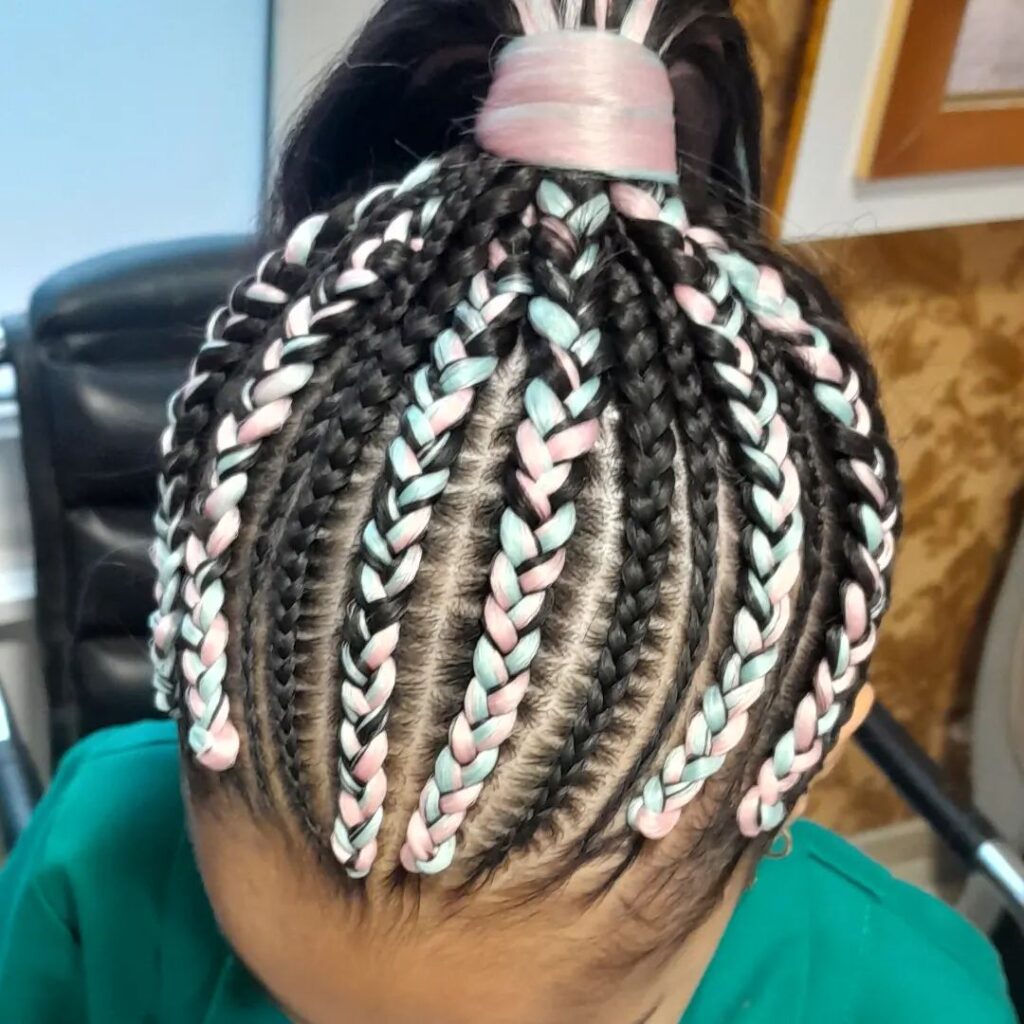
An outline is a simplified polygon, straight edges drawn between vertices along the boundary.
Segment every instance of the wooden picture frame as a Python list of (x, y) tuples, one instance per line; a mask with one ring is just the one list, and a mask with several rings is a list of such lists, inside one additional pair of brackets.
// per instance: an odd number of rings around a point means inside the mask
[[(924, 123), (954, 124), (944, 119), (948, 112), (1005, 110), (1010, 116), (1024, 115), (1024, 97), (987, 96), (949, 102), (944, 88), (969, 0), (814, 0), (799, 87), (776, 188), (769, 197), (772, 234), (786, 241), (885, 233), (975, 223), (1024, 219), (1024, 173), (1010, 152), (1011, 164), (991, 167), (986, 157), (967, 156), (954, 168), (911, 170), (874, 177), (871, 169), (893, 97), (899, 89), (898, 75), (914, 8), (933, 13), (929, 30), (943, 23), (944, 44), (932, 36), (935, 51), (943, 50), (940, 98), (932, 70), (932, 102), (925, 112)], [(1011, 133), (1024, 141), (1024, 122)], [(933, 17), (940, 7), (957, 16)]]
[(966, 171), (1024, 165), (1024, 94), (1018, 97), (950, 97), (947, 85), (970, 0), (899, 0), (892, 17), (891, 72), (880, 79), (883, 100), (874, 138), (868, 140), (861, 168), (864, 177), (878, 179), (941, 172)]

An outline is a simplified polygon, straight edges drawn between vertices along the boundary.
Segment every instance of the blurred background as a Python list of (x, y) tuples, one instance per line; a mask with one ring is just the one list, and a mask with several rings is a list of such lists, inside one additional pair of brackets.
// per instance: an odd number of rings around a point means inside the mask
[[(286, 126), (307, 90), (372, 8), (372, 0), (0, 0), (6, 58), (0, 63), (6, 159), (0, 163), (2, 365), (0, 369), (0, 678), (41, 778), (59, 752), (86, 730), (148, 712), (144, 635), (151, 588), (146, 549), (153, 498), (153, 450), (164, 398), (195, 347), (204, 314), (250, 263), (269, 173)], [(873, 683), (890, 711), (935, 762), (958, 800), (977, 803), (1017, 848), (1024, 840), (1024, 548), (1020, 542), (1024, 446), (1024, 130), (1012, 141), (1024, 109), (1024, 3), (1007, 0), (734, 0), (749, 31), (765, 94), (766, 222), (821, 272), (842, 297), (878, 368), (906, 487), (905, 524), (894, 602), (873, 667)], [(903, 875), (962, 904), (977, 919), (996, 927), (992, 904), (965, 884), (964, 868), (868, 758), (855, 751), (816, 790), (812, 816), (854, 839)], [(923, 5), (946, 11), (948, 46), (914, 47)], [(922, 142), (936, 126), (963, 142), (930, 149)], [(849, 108), (852, 121), (828, 112)]]

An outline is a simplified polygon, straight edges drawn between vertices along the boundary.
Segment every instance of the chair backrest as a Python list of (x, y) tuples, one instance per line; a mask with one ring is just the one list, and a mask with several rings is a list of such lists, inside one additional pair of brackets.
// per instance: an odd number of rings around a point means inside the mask
[(17, 374), (22, 440), (37, 568), (37, 619), (49, 699), (54, 757), (80, 736), (101, 727), (151, 714), (146, 622), (152, 603), (153, 574), (148, 559), (154, 509), (157, 437), (165, 422), (167, 398), (179, 384), (201, 338), (206, 317), (253, 262), (255, 246), (250, 238), (217, 238), (161, 244), (126, 250), (76, 265), (47, 280), (35, 293), (27, 316), (7, 326), (8, 343)]

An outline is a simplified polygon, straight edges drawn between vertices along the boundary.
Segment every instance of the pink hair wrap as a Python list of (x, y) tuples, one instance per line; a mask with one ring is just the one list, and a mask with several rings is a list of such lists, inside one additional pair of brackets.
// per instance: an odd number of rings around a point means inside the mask
[(615, 33), (586, 29), (571, 31), (543, 32), (516, 40), (500, 54), (490, 92), (476, 122), (476, 138), (483, 149), (497, 156), (536, 166), (602, 173), (616, 178), (671, 183), (678, 181), (673, 91), (666, 67), (652, 51)]

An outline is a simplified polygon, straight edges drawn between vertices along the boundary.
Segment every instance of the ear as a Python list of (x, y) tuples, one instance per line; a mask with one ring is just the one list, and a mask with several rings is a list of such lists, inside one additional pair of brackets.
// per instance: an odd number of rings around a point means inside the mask
[(865, 684), (856, 695), (853, 711), (849, 720), (841, 730), (837, 741), (826, 761), (822, 774), (830, 770), (833, 764), (833, 758), (840, 754), (847, 744), (853, 737), (867, 718), (875, 702), (875, 692), (871, 684)]
[[(816, 783), (828, 775), (842, 756), (850, 741), (867, 718), (875, 702), (875, 692), (871, 684), (865, 684), (856, 695), (853, 710), (849, 720), (841, 730), (837, 740), (827, 757), (823, 768), (814, 781)], [(805, 794), (797, 801), (787, 820), (791, 823), (804, 815), (809, 795)]]

